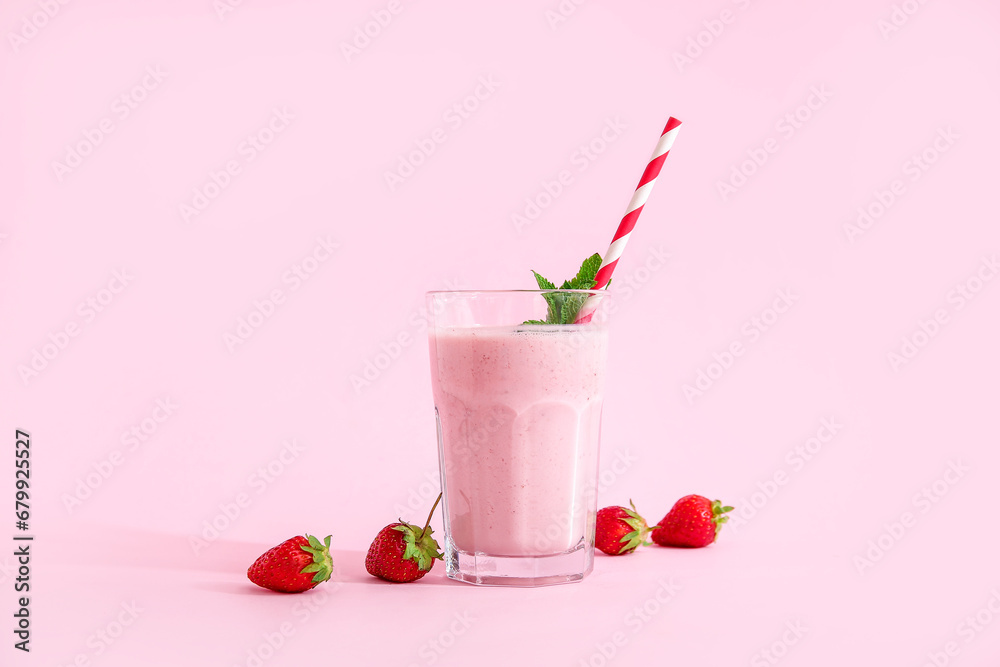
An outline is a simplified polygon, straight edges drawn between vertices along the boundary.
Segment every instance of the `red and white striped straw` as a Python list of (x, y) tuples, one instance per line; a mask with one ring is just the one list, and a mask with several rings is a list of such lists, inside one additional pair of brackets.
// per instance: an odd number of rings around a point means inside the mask
[(594, 289), (604, 289), (608, 284), (617, 263), (623, 252), (629, 237), (656, 181), (657, 177), (678, 133), (682, 121), (670, 116), (641, 178), (596, 275)]

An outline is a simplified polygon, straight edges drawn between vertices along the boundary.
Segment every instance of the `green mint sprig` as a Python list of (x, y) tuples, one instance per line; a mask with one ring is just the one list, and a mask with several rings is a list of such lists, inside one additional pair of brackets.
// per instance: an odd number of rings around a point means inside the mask
[[(571, 324), (575, 322), (577, 316), (587, 299), (586, 294), (562, 293), (557, 291), (547, 293), (542, 295), (548, 304), (547, 316), (545, 320), (528, 320), (523, 324)], [(532, 270), (539, 288), (543, 290), (588, 290), (593, 288), (595, 284), (595, 278), (602, 261), (601, 256), (596, 253), (584, 260), (576, 276), (570, 280), (564, 281), (558, 289), (553, 283), (536, 272)]]

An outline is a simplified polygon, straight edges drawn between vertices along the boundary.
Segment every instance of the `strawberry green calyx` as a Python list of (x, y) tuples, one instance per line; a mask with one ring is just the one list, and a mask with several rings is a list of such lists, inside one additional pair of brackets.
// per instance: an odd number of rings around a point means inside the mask
[(623, 508), (629, 518), (619, 519), (634, 530), (626, 534), (619, 540), (625, 545), (621, 551), (623, 553), (633, 551), (641, 545), (648, 546), (652, 544), (645, 539), (651, 530), (644, 518), (637, 513), (634, 503), (630, 499), (630, 504), (631, 510)]
[(328, 535), (322, 543), (318, 538), (307, 534), (305, 536), (309, 543), (309, 546), (303, 545), (300, 548), (313, 557), (313, 562), (300, 571), (302, 574), (311, 573), (315, 573), (312, 582), (316, 584), (329, 580), (331, 576), (333, 564), (329, 551), (332, 537)]
[(400, 525), (393, 528), (402, 533), (406, 547), (403, 556), (403, 560), (411, 560), (417, 563), (419, 570), (426, 571), (431, 569), (434, 559), (444, 560), (437, 541), (432, 537), (433, 530), (430, 526), (431, 519), (444, 494), (439, 494), (422, 529), (415, 525), (400, 521)]
[(712, 520), (715, 524), (715, 534), (718, 535), (722, 528), (722, 527), (730, 518), (725, 514), (734, 510), (733, 506), (722, 506), (720, 499), (711, 502)]
[(440, 551), (438, 543), (432, 536), (433, 531), (429, 526), (424, 529), (412, 524), (404, 523), (393, 528), (404, 535), (405, 549), (402, 560), (413, 560), (421, 571), (430, 571), (434, 559), (443, 559), (443, 555)]

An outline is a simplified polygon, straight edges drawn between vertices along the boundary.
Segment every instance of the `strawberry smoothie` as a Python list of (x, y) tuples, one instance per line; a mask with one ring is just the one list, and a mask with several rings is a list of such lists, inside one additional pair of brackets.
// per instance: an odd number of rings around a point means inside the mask
[(472, 556), (521, 557), (553, 556), (584, 548), (593, 541), (600, 429), (608, 338), (605, 324), (578, 325), (451, 327), (431, 328), (430, 341), (433, 394), (437, 413), (448, 550)]

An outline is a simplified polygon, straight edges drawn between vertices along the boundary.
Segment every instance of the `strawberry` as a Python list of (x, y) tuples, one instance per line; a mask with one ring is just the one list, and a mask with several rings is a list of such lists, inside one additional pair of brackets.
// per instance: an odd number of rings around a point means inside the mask
[(289, 593), (299, 593), (310, 589), (330, 578), (332, 570), (332, 562), (329, 552), (331, 536), (327, 536), (324, 542), (320, 542), (316, 537), (308, 535), (291, 538), (272, 548), (260, 556), (247, 570), (248, 579), (257, 585), (273, 591)]
[(678, 500), (667, 514), (652, 530), (652, 540), (662, 546), (689, 547), (704, 547), (714, 542), (723, 524), (729, 520), (724, 514), (733, 510), (732, 506), (723, 506), (719, 500), (711, 501), (700, 495), (689, 495)]
[(598, 511), (596, 522), (596, 537), (595, 544), (597, 548), (609, 555), (619, 555), (633, 552), (639, 545), (649, 545), (645, 538), (649, 531), (646, 521), (636, 513), (634, 505), (630, 500), (631, 509), (619, 506), (606, 507)]
[(406, 583), (418, 580), (431, 570), (435, 559), (443, 559), (438, 543), (432, 536), (433, 531), (430, 527), (430, 520), (442, 496), (439, 495), (423, 528), (401, 521), (388, 525), (379, 532), (370, 547), (365, 560), (366, 569), (371, 575), (391, 582)]

